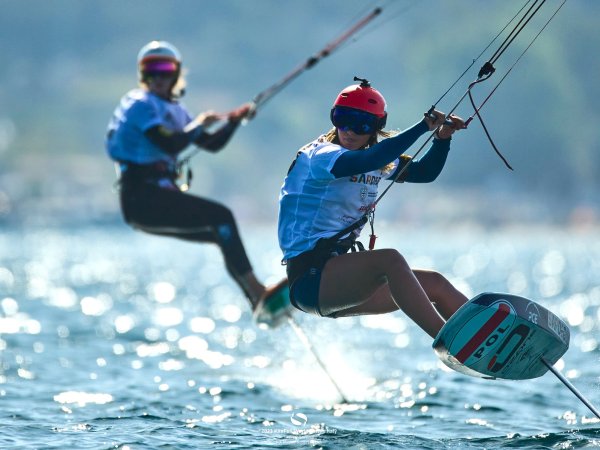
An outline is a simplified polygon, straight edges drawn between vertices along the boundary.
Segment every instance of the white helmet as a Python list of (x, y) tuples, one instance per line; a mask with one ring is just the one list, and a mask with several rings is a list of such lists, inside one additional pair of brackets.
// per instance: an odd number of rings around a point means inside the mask
[(154, 40), (145, 45), (139, 52), (137, 59), (139, 75), (143, 82), (147, 76), (153, 73), (157, 73), (174, 72), (178, 77), (181, 67), (181, 55), (175, 46), (165, 41), (158, 41)]

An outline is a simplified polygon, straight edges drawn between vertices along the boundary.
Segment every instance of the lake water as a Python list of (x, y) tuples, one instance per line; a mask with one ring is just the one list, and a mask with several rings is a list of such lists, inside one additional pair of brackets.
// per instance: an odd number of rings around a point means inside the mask
[[(259, 330), (252, 322), (246, 302), (225, 271), (218, 249), (140, 234), (123, 226), (115, 226), (19, 230), (5, 228), (0, 234), (0, 424), (0, 447), (8, 449), (228, 449), (232, 448), (481, 449), (567, 449), (600, 447), (600, 422), (550, 373), (531, 381), (507, 381), (472, 378), (446, 369), (431, 350), (431, 339), (401, 314), (332, 320), (297, 314), (296, 319), (349, 402), (341, 405), (338, 392), (298, 335), (287, 324), (273, 331)], [(600, 405), (600, 234), (592, 232), (579, 233), (556, 230), (517, 230), (489, 233), (474, 230), (417, 232), (382, 227), (378, 247), (393, 246), (401, 250), (412, 266), (434, 268), (449, 276), (469, 297), (483, 291), (509, 292), (530, 297), (562, 317), (571, 326), (571, 347), (557, 366), (594, 405)], [(251, 260), (261, 278), (275, 283), (284, 273), (272, 228), (243, 229)]]

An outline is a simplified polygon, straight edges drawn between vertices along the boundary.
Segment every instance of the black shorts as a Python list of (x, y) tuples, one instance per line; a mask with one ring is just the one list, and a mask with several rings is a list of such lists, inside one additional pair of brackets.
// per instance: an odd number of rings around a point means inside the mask
[(301, 311), (321, 317), (337, 318), (335, 313), (323, 315), (319, 305), (319, 293), (322, 271), (328, 260), (336, 256), (348, 252), (354, 243), (354, 240), (350, 243), (341, 241), (332, 247), (327, 248), (326, 243), (321, 249), (318, 244), (316, 249), (301, 254), (287, 261), (287, 271), (290, 288), (290, 300), (292, 305)]
[(321, 279), (321, 269), (311, 267), (301, 275), (291, 284), (290, 293), (290, 300), (292, 305), (301, 311), (323, 317), (323, 315), (319, 307), (319, 291)]

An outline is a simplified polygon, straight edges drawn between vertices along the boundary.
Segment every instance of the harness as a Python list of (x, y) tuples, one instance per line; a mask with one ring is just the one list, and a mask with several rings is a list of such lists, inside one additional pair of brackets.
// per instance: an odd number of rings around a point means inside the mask
[[(357, 240), (357, 236), (352, 232), (367, 222), (367, 216), (363, 216), (361, 219), (345, 228), (331, 237), (318, 240), (314, 248), (288, 260), (282, 261), (282, 264), (287, 266), (287, 273), (290, 286), (301, 276), (309, 270), (322, 270), (328, 260), (333, 257), (352, 251), (352, 252), (365, 251), (365, 246)], [(348, 238), (342, 238), (349, 234)]]
[(176, 182), (180, 175), (175, 166), (164, 161), (147, 164), (139, 164), (121, 161), (117, 163), (119, 175), (117, 185), (121, 187), (126, 184), (150, 184), (167, 188), (178, 188)]

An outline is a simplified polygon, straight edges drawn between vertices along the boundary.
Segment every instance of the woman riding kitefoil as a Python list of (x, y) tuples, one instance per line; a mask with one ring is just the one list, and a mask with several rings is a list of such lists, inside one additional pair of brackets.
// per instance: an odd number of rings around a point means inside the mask
[[(365, 80), (354, 78), (362, 83), (344, 88), (335, 100), (330, 116), (334, 128), (300, 149), (288, 172), (280, 192), (279, 241), (287, 267), (291, 301), (296, 308), (318, 316), (335, 318), (348, 316), (387, 313), (401, 309), (429, 335), (434, 338), (445, 322), (467, 299), (442, 275), (434, 271), (411, 268), (401, 254), (395, 249), (349, 252), (363, 226), (352, 227), (373, 208), (380, 181), (388, 179), (404, 182), (425, 183), (434, 181), (444, 166), (450, 147), (451, 135), (465, 126), (461, 118), (451, 115), (448, 121), (443, 113), (434, 110), (413, 126), (395, 135), (383, 130), (387, 117), (385, 99)], [(422, 134), (436, 129), (432, 145), (420, 159), (414, 160), (404, 154)]]
[[(137, 60), (140, 87), (130, 91), (122, 98), (109, 123), (106, 142), (107, 153), (117, 163), (120, 173), (120, 204), (125, 221), (134, 228), (156, 235), (168, 236), (195, 242), (217, 243), (223, 254), (227, 270), (245, 294), (259, 323), (274, 326), (285, 314), (289, 304), (286, 279), (269, 288), (262, 284), (255, 275), (241, 240), (233, 214), (226, 206), (208, 199), (186, 193), (175, 183), (178, 176), (178, 155), (191, 144), (215, 154), (224, 147), (244, 117), (250, 114), (250, 106), (246, 104), (225, 116), (219, 115), (211, 111), (205, 112), (193, 119), (178, 98), (182, 95), (185, 84), (181, 72), (181, 55), (174, 46), (164, 41), (151, 41), (140, 50)], [(208, 131), (209, 127), (222, 119), (226, 123), (213, 132)]]

